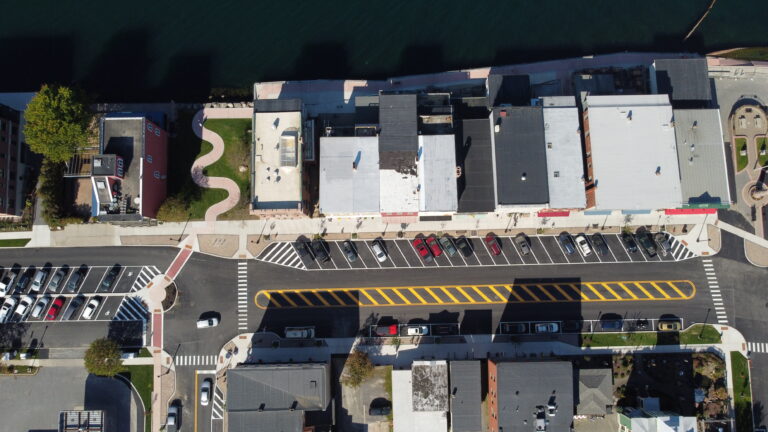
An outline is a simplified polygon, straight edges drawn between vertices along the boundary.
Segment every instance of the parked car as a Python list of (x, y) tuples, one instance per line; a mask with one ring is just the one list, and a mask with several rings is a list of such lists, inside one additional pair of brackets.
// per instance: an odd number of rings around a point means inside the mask
[(635, 237), (638, 244), (643, 248), (650, 257), (656, 256), (657, 249), (649, 232), (642, 227), (637, 230)]
[(492, 233), (488, 233), (485, 237), (485, 242), (488, 247), (490, 251), (493, 255), (499, 255), (502, 253), (500, 245), (496, 236)]
[(211, 317), (209, 318), (202, 318), (198, 320), (197, 319), (196, 325), (198, 329), (209, 328), (215, 327), (219, 324), (219, 320), (218, 317)]
[(356, 250), (354, 246), (351, 241), (345, 240), (342, 244), (342, 249), (347, 259), (350, 263), (354, 262), (358, 259), (358, 255)]
[(60, 296), (55, 299), (49, 309), (45, 319), (48, 321), (52, 321), (56, 319), (61, 309), (65, 302), (65, 298)]
[(529, 332), (529, 327), (527, 323), (503, 323), (501, 326), (502, 333), (511, 334), (525, 334)]
[(379, 262), (385, 262), (387, 259), (387, 255), (386, 250), (383, 244), (383, 240), (377, 239), (371, 243), (371, 248), (376, 257)]
[(564, 250), (567, 254), (571, 254), (575, 253), (575, 246), (572, 238), (570, 234), (566, 232), (562, 232), (558, 237), (558, 240)]
[(622, 330), (623, 326), (623, 319), (620, 315), (611, 313), (612, 314), (606, 314), (600, 317), (600, 325), (603, 330)]
[(458, 325), (443, 324), (445, 325), (431, 325), (431, 333), (434, 335), (450, 335), (458, 333)]
[(562, 322), (562, 330), (565, 332), (579, 332), (581, 331), (583, 326), (583, 322), (579, 320), (567, 320)]
[(374, 332), (378, 336), (398, 336), (398, 324), (390, 324), (392, 325), (380, 326), (375, 327)]
[(66, 284), (66, 290), (71, 293), (76, 292), (81, 282), (83, 276), (82, 271), (78, 270), (73, 273), (69, 279)]
[(413, 247), (417, 252), (420, 257), (427, 263), (431, 263), (433, 260), (433, 258), (423, 239), (419, 237), (420, 238), (415, 238), (412, 242)]
[(522, 233), (520, 233), (515, 236), (515, 242), (519, 248), (521, 253), (523, 256), (528, 255), (531, 253), (530, 241), (526, 235)]
[(202, 406), (207, 406), (210, 402), (212, 382), (210, 378), (206, 378), (203, 382), (201, 386), (200, 393), (200, 402)]
[(445, 235), (438, 240), (443, 249), (449, 257), (453, 257), (457, 254), (457, 250), (453, 243), (452, 239), (447, 235)]
[(406, 334), (409, 336), (424, 336), (429, 334), (429, 327), (425, 325), (411, 325), (406, 328)]
[(4, 296), (8, 294), (14, 285), (16, 274), (10, 271), (0, 282), (0, 296)]
[(62, 317), (62, 320), (69, 320), (73, 318), (79, 309), (85, 301), (85, 296), (81, 294), (71, 300)]
[(16, 292), (18, 293), (22, 293), (26, 289), (29, 284), (30, 280), (30, 276), (25, 272), (20, 276), (16, 285)]
[(13, 312), (14, 307), (16, 306), (17, 300), (12, 297), (8, 297), (3, 303), (0, 307), (0, 323), (5, 323), (10, 317)]
[(321, 261), (326, 262), (330, 261), (330, 257), (323, 240), (319, 239), (312, 240), (311, 247), (312, 251), (317, 259)]
[(659, 247), (658, 249), (664, 257), (672, 250), (671, 243), (667, 234), (660, 232), (653, 234), (654, 240)]
[(40, 269), (41, 270), (37, 270), (32, 280), (31, 287), (31, 291), (38, 292), (40, 291), (48, 275), (48, 271)]
[(33, 308), (31, 314), (32, 318), (40, 318), (43, 312), (47, 306), (50, 301), (51, 297), (48, 295), (43, 295), (38, 301)]
[(48, 283), (48, 288), (47, 286), (48, 291), (55, 292), (58, 290), (66, 275), (66, 271), (64, 269), (60, 269), (56, 272), (55, 272), (51, 279)]
[[(379, 403), (372, 403), (369, 409), (369, 415), (374, 416), (388, 416), (391, 412), (391, 403), (387, 400)], [(378, 401), (373, 401), (376, 402)]]
[(97, 296), (91, 299), (86, 306), (82, 314), (82, 318), (88, 320), (92, 319), (94, 315), (96, 310), (101, 302), (101, 298)]
[(681, 325), (679, 321), (675, 320), (662, 320), (658, 322), (658, 331), (681, 331)]
[(606, 255), (609, 253), (609, 249), (607, 243), (605, 239), (601, 233), (594, 233), (591, 237), (591, 242), (594, 249), (597, 254), (602, 255)]
[(166, 429), (173, 427), (175, 428), (178, 424), (178, 414), (179, 410), (177, 405), (173, 404), (168, 407), (167, 413), (166, 424)]
[(464, 236), (460, 236), (456, 241), (456, 245), (458, 249), (464, 257), (470, 257), (473, 252), (472, 246), (470, 244), (468, 239)]
[(315, 337), (315, 327), (311, 326), (307, 327), (287, 327), (284, 329), (285, 337), (295, 339), (311, 339)]
[(583, 234), (578, 234), (575, 238), (575, 242), (583, 256), (586, 257), (592, 254), (592, 249), (585, 235)]
[(300, 258), (307, 258), (310, 260), (314, 259), (309, 243), (304, 241), (298, 241), (293, 244)]
[(116, 281), (119, 275), (121, 270), (121, 266), (115, 263), (110, 269), (104, 277), (100, 285), (98, 290), (101, 292), (109, 292), (112, 286)]
[(649, 326), (649, 321), (646, 319), (640, 319), (635, 322), (635, 327), (639, 330), (646, 330)]
[(636, 253), (638, 250), (637, 244), (634, 239), (634, 238), (630, 233), (624, 232), (623, 232), (621, 236), (622, 241), (627, 251), (631, 253)]
[(559, 327), (558, 323), (552, 322), (546, 322), (544, 323), (536, 323), (534, 327), (534, 331), (539, 334), (546, 333), (559, 333)]
[(27, 295), (21, 299), (16, 308), (13, 316), (12, 320), (16, 322), (20, 322), (24, 320), (31, 310), (31, 306), (32, 306), (35, 300), (33, 296)]
[(426, 243), (434, 257), (438, 257), (442, 254), (442, 250), (439, 244), (435, 235), (430, 235), (425, 239)]

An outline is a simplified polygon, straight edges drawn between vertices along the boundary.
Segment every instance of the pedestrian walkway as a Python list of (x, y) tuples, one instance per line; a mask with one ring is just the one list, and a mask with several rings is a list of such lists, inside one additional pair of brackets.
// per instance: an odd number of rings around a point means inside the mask
[(238, 264), (237, 298), (238, 304), (237, 312), (238, 316), (238, 330), (242, 331), (247, 330), (248, 320), (248, 261), (239, 261)]
[(165, 274), (168, 279), (171, 280), (175, 279), (175, 278), (184, 266), (193, 253), (193, 249), (191, 245), (185, 244), (183, 248), (179, 252), (176, 257), (171, 264)]
[(702, 262), (705, 272), (707, 280), (709, 293), (712, 298), (718, 323), (723, 324), (728, 324), (727, 312), (723, 302), (722, 294), (712, 260), (713, 259), (703, 259)]
[(189, 366), (197, 366), (214, 365), (216, 362), (216, 355), (179, 355), (174, 358), (174, 363), (176, 367)]
[(768, 354), (768, 343), (764, 342), (747, 342), (747, 348), (750, 353), (753, 353)]

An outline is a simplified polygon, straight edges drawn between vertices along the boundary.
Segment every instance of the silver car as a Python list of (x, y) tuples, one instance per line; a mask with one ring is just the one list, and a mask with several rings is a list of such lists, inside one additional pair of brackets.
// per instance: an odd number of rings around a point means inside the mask
[(211, 388), (212, 384), (211, 379), (205, 379), (202, 384), (200, 392), (200, 403), (202, 406), (206, 406), (209, 404), (211, 396)]

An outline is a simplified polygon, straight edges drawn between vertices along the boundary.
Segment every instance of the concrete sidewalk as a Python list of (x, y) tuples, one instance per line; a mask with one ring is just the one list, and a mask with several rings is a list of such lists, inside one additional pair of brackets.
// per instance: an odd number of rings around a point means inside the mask
[[(84, 367), (84, 359), (80, 358), (73, 358), (71, 359), (36, 359), (14, 360), (4, 361), (3, 363), (8, 365), (21, 366), (46, 367)], [(130, 359), (123, 359), (123, 365), (127, 366), (140, 365), (153, 365), (153, 357), (137, 357)]]

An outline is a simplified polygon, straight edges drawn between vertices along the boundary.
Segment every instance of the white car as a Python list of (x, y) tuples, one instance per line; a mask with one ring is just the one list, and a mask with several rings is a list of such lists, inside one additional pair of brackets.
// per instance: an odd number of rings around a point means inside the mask
[(406, 334), (409, 336), (424, 336), (429, 334), (429, 330), (428, 326), (423, 325), (420, 325), (416, 326), (408, 326), (406, 330)]
[(378, 241), (374, 241), (371, 246), (372, 250), (374, 253), (376, 257), (379, 262), (383, 262), (387, 260), (387, 256), (380, 242)]
[(168, 408), (167, 415), (166, 426), (176, 426), (177, 424), (178, 411), (178, 406), (176, 405), (170, 405)]
[(17, 300), (12, 297), (8, 297), (5, 301), (0, 308), (0, 323), (5, 323), (16, 305)]
[(0, 281), (0, 296), (4, 296), (8, 294), (12, 287), (13, 287), (16, 275), (12, 271)]
[(40, 291), (48, 275), (48, 270), (37, 270), (32, 281), (31, 286), (31, 291), (38, 292)]
[(581, 252), (584, 257), (588, 256), (592, 254), (592, 249), (587, 239), (583, 234), (578, 234), (574, 240)]
[(219, 323), (219, 319), (216, 317), (211, 317), (213, 318), (204, 319), (200, 319), (196, 322), (197, 328), (201, 329), (204, 328), (216, 327)]
[(13, 319), (18, 322), (23, 321), (23, 320), (31, 310), (31, 307), (35, 300), (32, 296), (26, 294), (21, 300), (16, 308)]
[(202, 406), (206, 406), (210, 403), (211, 384), (211, 379), (205, 379), (202, 384), (200, 392), (200, 402)]
[(46, 296), (41, 297), (35, 305), (32, 310), (31, 315), (34, 318), (39, 318), (42, 314), (46, 307), (50, 301), (51, 297), (48, 295), (44, 295)]
[(535, 333), (557, 333), (559, 330), (559, 324), (552, 322), (545, 323), (536, 323), (534, 327)]
[(100, 304), (101, 300), (99, 297), (93, 297), (88, 303), (82, 313), (82, 318), (88, 320), (92, 319), (96, 310)]

